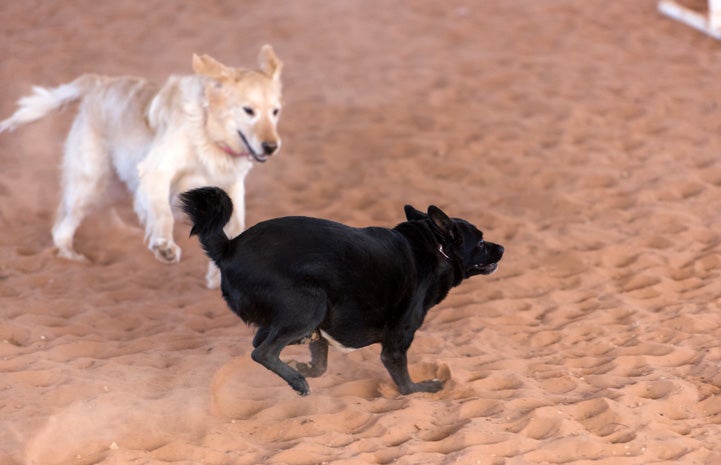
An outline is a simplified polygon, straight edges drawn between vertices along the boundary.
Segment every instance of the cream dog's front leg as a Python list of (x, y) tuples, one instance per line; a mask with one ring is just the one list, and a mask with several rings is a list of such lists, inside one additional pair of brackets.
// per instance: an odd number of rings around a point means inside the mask
[[(225, 226), (224, 231), (229, 238), (233, 238), (245, 230), (245, 197), (244, 178), (229, 187), (228, 193), (232, 200), (234, 209), (231, 217), (229, 223)], [(209, 264), (206, 276), (206, 284), (209, 289), (214, 289), (220, 287), (220, 271), (212, 260)]]
[(171, 186), (175, 172), (144, 162), (139, 165), (139, 184), (135, 196), (135, 209), (141, 221), (145, 223), (148, 246), (158, 260), (165, 263), (175, 263), (179, 261), (181, 256), (181, 249), (174, 243), (173, 236), (174, 219), (170, 203), (170, 196)]
[(224, 229), (229, 238), (233, 238), (245, 230), (245, 194), (244, 181), (242, 180), (235, 183), (229, 189), (228, 193), (233, 203), (233, 213), (228, 223)]

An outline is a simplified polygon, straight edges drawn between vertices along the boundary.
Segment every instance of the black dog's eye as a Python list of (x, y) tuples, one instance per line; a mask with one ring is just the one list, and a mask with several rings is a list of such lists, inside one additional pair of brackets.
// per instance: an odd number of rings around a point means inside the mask
[(485, 243), (483, 239), (482, 239), (477, 243), (478, 247), (482, 247), (481, 248), (485, 246)]
[(251, 117), (255, 115), (255, 111), (251, 108), (246, 106), (247, 107), (243, 107), (243, 109), (247, 115), (251, 116)]

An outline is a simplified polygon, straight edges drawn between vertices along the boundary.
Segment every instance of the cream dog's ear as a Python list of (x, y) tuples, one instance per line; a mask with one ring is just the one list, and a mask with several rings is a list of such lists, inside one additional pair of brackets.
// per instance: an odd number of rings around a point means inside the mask
[(279, 83), (283, 64), (274, 53), (273, 48), (267, 44), (260, 48), (259, 58), (258, 56), (260, 69), (275, 81)]
[(194, 54), (192, 60), (192, 66), (193, 70), (196, 74), (210, 77), (219, 80), (228, 79), (232, 77), (233, 73), (233, 69), (224, 65), (208, 55), (200, 55)]

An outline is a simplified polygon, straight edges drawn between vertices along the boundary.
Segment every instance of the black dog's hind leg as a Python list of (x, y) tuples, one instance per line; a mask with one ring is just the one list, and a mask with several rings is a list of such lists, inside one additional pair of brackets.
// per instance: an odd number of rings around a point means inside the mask
[(294, 368), (303, 375), (307, 377), (317, 377), (322, 375), (327, 369), (328, 343), (326, 339), (319, 335), (319, 339), (310, 342), (309, 347), (311, 355), (311, 359), (309, 363), (299, 362), (292, 360), (287, 363)]
[[(268, 326), (259, 328), (253, 340), (254, 349), (251, 354), (252, 359), (283, 378), (299, 395), (307, 395), (310, 390), (308, 383), (303, 375), (280, 359), (281, 352), (288, 345), (297, 343), (312, 334), (324, 318), (327, 306), (325, 296), (321, 291), (312, 288), (300, 290), (279, 292), (274, 293), (276, 298), (271, 313), (274, 317)], [(317, 345), (318, 353), (315, 357), (321, 366), (321, 355), (324, 363), (328, 351)]]
[(306, 332), (299, 332), (293, 333), (275, 329), (269, 329), (262, 340), (259, 339), (260, 330), (253, 342), (259, 341), (259, 345), (252, 351), (251, 355), (252, 359), (278, 375), (282, 378), (300, 395), (307, 395), (310, 391), (308, 383), (300, 373), (281, 361), (279, 357), (282, 350), (288, 345), (302, 337)]
[(395, 346), (395, 344), (389, 345), (384, 343), (382, 348), (381, 359), (392, 378), (397, 385), (400, 393), (405, 395), (416, 392), (436, 392), (443, 388), (443, 382), (439, 380), (427, 380), (416, 383), (412, 382), (408, 371), (407, 362), (407, 348), (403, 349)]

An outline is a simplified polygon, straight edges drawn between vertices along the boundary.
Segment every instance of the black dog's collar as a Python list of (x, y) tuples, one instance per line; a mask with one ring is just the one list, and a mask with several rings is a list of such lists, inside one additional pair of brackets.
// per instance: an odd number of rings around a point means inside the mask
[(439, 244), (438, 248), (438, 252), (447, 260), (450, 261), (450, 257), (449, 256), (445, 251), (442, 244)]

